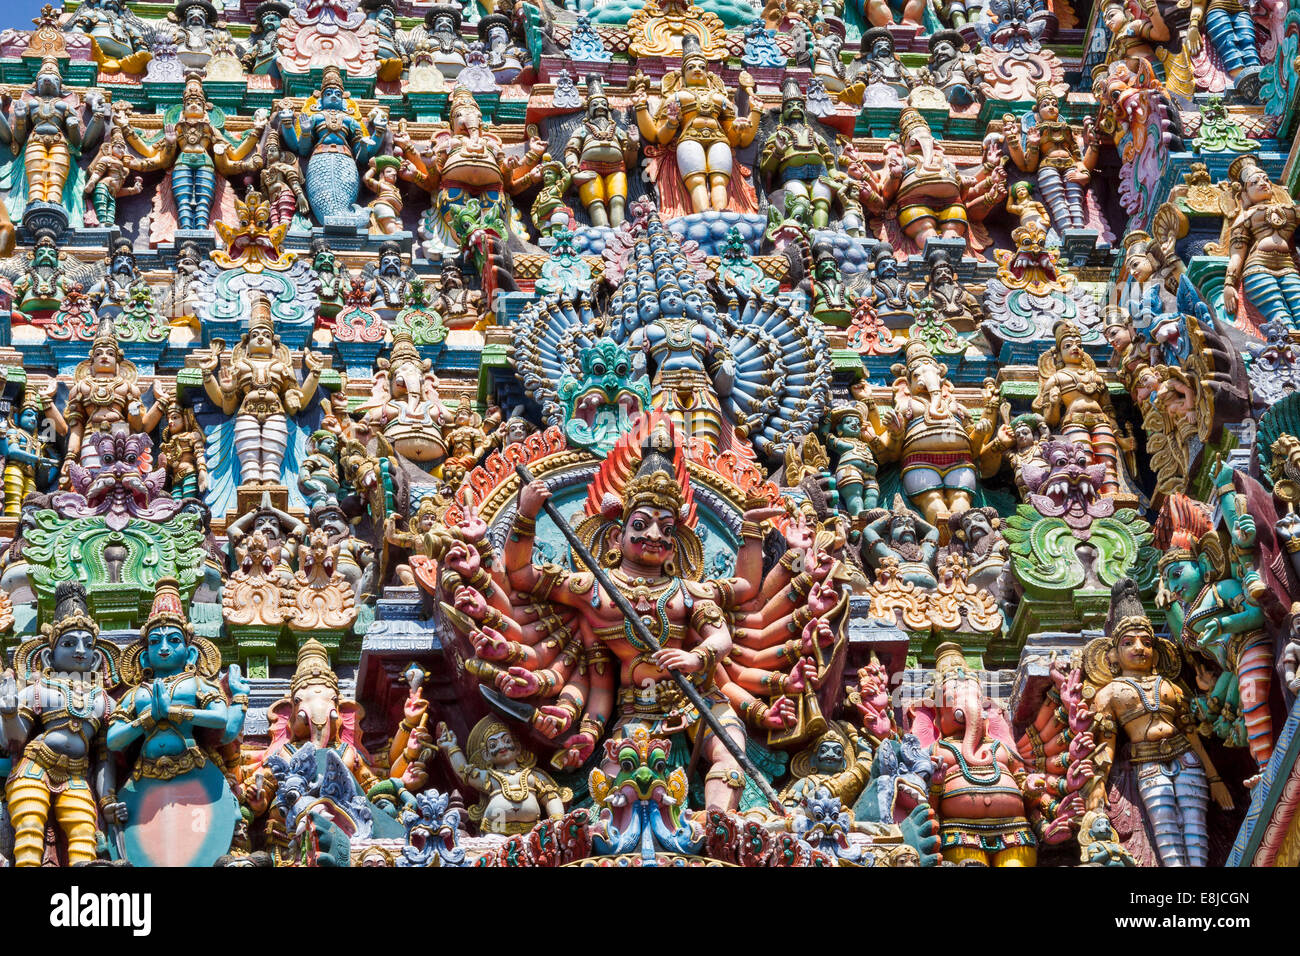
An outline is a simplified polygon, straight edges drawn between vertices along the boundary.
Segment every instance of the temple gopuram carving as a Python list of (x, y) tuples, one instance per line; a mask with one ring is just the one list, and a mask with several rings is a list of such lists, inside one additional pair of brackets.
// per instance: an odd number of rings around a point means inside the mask
[(7, 865), (521, 867), (590, 866), (1279, 866), (1300, 864), (1300, 91), (1295, 68), (1300, 1), (778, 0), (70, 0), (0, 27), (0, 735), (0, 862)]

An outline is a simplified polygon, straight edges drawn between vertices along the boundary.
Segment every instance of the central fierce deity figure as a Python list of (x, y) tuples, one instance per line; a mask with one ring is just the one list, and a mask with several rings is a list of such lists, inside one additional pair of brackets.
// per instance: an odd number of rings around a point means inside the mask
[(573, 671), (555, 705), (541, 708), (535, 725), (547, 736), (558, 737), (583, 714), (577, 732), (567, 738), (561, 761), (566, 768), (579, 768), (591, 757), (618, 705), (611, 739), (629, 737), (638, 726), (654, 737), (684, 733), (696, 743), (705, 766), (705, 801), (710, 808), (735, 809), (744, 783), (740, 767), (671, 679), (670, 669), (686, 675), (696, 686), (733, 741), (744, 747), (745, 727), (714, 679), (720, 663), (732, 650), (732, 633), (724, 609), (758, 595), (763, 550), (760, 522), (780, 512), (762, 507), (745, 512), (737, 577), (726, 580), (697, 580), (703, 555), (691, 519), (692, 508), (677, 477), (673, 441), (667, 429), (659, 429), (647, 441), (637, 473), (623, 487), (622, 502), (607, 494), (607, 511), (589, 518), (577, 532), (591, 541), (591, 550), (610, 572), (613, 581), (657, 637), (662, 650), (646, 647), (592, 574), (532, 563), (536, 517), (551, 491), (538, 480), (521, 490), (518, 515), (504, 554), (510, 587), (574, 609), (581, 618), (584, 666)]

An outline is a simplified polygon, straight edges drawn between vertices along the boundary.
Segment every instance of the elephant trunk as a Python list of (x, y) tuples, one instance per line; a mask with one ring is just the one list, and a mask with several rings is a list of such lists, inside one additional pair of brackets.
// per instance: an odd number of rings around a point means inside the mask
[(983, 765), (991, 762), (992, 757), (985, 743), (987, 726), (978, 685), (974, 682), (968, 682), (963, 687), (956, 714), (959, 720), (964, 720), (964, 729), (962, 741), (962, 751), (964, 759), (972, 765)]

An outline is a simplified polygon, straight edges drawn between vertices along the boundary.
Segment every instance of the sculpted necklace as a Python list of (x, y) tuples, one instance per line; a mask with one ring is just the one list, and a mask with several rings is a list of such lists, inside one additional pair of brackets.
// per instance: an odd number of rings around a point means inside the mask
[[(641, 621), (652, 630), (656, 630), (660, 638), (668, 632), (669, 624), (666, 609), (669, 602), (681, 587), (680, 578), (671, 578), (661, 585), (643, 577), (631, 578), (620, 570), (615, 570), (631, 602), (638, 612), (646, 611), (641, 616)], [(629, 621), (624, 620), (624, 631), (627, 642), (640, 652), (648, 652), (652, 649), (641, 640)], [(654, 617), (650, 616), (652, 598), (656, 599), (653, 607)]]

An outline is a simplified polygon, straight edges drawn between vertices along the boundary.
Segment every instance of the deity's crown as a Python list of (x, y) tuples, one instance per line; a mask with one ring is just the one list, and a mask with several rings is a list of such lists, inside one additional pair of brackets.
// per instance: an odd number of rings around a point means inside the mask
[(339, 689), (338, 678), (330, 666), (328, 653), (325, 647), (313, 638), (306, 641), (299, 650), (297, 657), (297, 666), (290, 683), (290, 693), (295, 695), (300, 688), (316, 684), (326, 684), (337, 693)]
[(1047, 81), (1041, 81), (1035, 85), (1034, 94), (1035, 103), (1041, 103), (1044, 99), (1060, 100), (1052, 84)]
[(587, 92), (587, 102), (588, 108), (598, 103), (603, 104), (608, 108), (608, 100), (603, 90), (603, 86), (602, 79), (599, 74), (593, 73), (589, 73), (586, 78)]
[(55, 591), (55, 607), (51, 623), (44, 625), (42, 630), (49, 646), (53, 646), (64, 633), (73, 630), (85, 630), (97, 637), (98, 625), (89, 612), (85, 587), (78, 581), (63, 581), (58, 584)]
[(1059, 350), (1064, 339), (1070, 336), (1082, 339), (1082, 333), (1079, 327), (1068, 319), (1063, 319), (1057, 323), (1054, 332), (1054, 336), (1057, 347)]
[(250, 334), (255, 328), (264, 327), (274, 331), (274, 323), (269, 299), (265, 295), (257, 294), (253, 297), (250, 308), (249, 329)]
[(676, 516), (680, 516), (685, 506), (685, 496), (675, 474), (673, 439), (668, 430), (661, 426), (653, 431), (642, 446), (642, 459), (636, 475), (623, 487), (624, 509), (623, 514), (624, 522), (637, 507), (647, 506), (669, 510)]
[(689, 62), (697, 60), (703, 62), (707, 69), (707, 59), (704, 54), (700, 38), (694, 34), (686, 34), (682, 41), (682, 66), (683, 72)]
[(1147, 231), (1135, 229), (1126, 234), (1123, 240), (1124, 249), (1128, 250), (1139, 243), (1150, 242), (1153, 238)]
[(1121, 306), (1115, 305), (1110, 305), (1104, 309), (1102, 327), (1104, 329), (1119, 326), (1121, 327), (1126, 326), (1131, 322), (1131, 318), (1127, 310)]
[(103, 345), (111, 345), (116, 351), (119, 357), (123, 354), (118, 341), (113, 321), (110, 317), (100, 318), (91, 346), (91, 350)]
[(420, 353), (414, 343), (412, 334), (409, 329), (401, 328), (394, 331), (392, 335), (393, 340), (389, 360), (391, 366), (410, 361), (419, 364), (422, 360)]
[(1258, 156), (1252, 154), (1247, 154), (1239, 157), (1231, 163), (1228, 169), (1229, 180), (1240, 183), (1244, 183), (1244, 178), (1250, 171), (1251, 167), (1259, 168)]
[(782, 105), (797, 102), (802, 104), (805, 100), (805, 95), (798, 81), (795, 77), (788, 76), (782, 86)]
[(322, 74), (321, 85), (321, 93), (330, 88), (334, 88), (346, 93), (344, 82), (339, 67), (331, 65), (325, 67)]
[(36, 74), (36, 78), (48, 74), (52, 74), (61, 80), (62, 76), (58, 57), (51, 55), (42, 56), (41, 64)]
[(462, 86), (458, 86), (450, 93), (448, 109), (450, 115), (460, 109), (472, 109), (481, 114), (476, 99), (471, 91)]
[(957, 675), (967, 670), (966, 660), (960, 645), (953, 642), (945, 642), (936, 647), (936, 657), (934, 669), (939, 681), (949, 676)]
[(902, 141), (906, 142), (911, 136), (913, 131), (920, 128), (925, 128), (928, 132), (929, 126), (923, 115), (916, 108), (908, 107), (902, 110), (899, 117), (899, 130)]
[(169, 577), (158, 580), (155, 587), (155, 595), (150, 614), (141, 627), (141, 638), (147, 637), (148, 633), (158, 627), (170, 625), (180, 628), (188, 637), (193, 637), (194, 629), (185, 612), (184, 604), (177, 579)]
[(1117, 645), (1123, 635), (1136, 631), (1142, 631), (1150, 636), (1154, 636), (1154, 628), (1144, 609), (1136, 583), (1131, 578), (1123, 577), (1112, 586), (1111, 606), (1108, 615), (1107, 628), (1113, 644)]
[(928, 344), (920, 339), (914, 339), (907, 344), (905, 352), (905, 359), (906, 365), (909, 370), (924, 362), (937, 362)]

